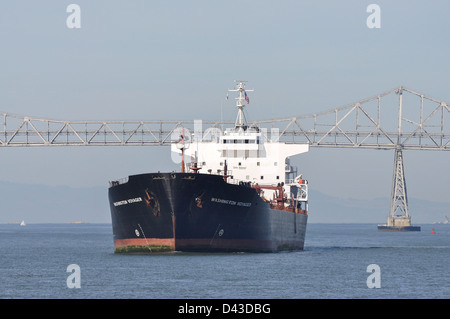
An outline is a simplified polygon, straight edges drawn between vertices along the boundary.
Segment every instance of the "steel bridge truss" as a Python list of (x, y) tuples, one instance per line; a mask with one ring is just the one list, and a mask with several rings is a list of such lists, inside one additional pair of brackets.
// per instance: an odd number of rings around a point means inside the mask
[[(278, 140), (290, 143), (307, 143), (312, 147), (362, 148), (381, 149), (395, 149), (399, 147), (406, 150), (450, 150), (450, 132), (449, 128), (450, 106), (445, 102), (421, 94), (403, 87), (400, 87), (367, 99), (328, 111), (304, 116), (267, 120), (255, 121), (251, 124), (261, 127), (268, 127), (266, 137), (271, 140)], [(148, 146), (169, 145), (180, 139), (175, 133), (180, 128), (185, 128), (197, 133), (203, 138), (213, 127), (215, 135), (225, 125), (229, 126), (234, 122), (202, 121), (199, 129), (196, 121), (66, 121), (27, 117), (2, 113), (3, 120), (0, 124), (0, 146), (6, 147), (23, 146), (129, 146), (144, 145)]]
[(280, 138), (287, 142), (307, 142), (313, 147), (365, 148), (378, 149), (395, 149), (399, 147), (403, 149), (426, 150), (450, 150), (450, 133), (449, 126), (450, 108), (448, 103), (424, 95), (403, 87), (400, 87), (367, 99), (328, 111), (299, 117), (270, 120), (256, 122), (260, 124), (269, 124), (273, 126), (282, 127)]
[[(394, 149), (394, 166), (392, 182), (390, 211), (386, 227), (381, 229), (395, 230), (406, 229), (411, 226), (411, 219), (409, 214), (407, 192), (402, 150), (450, 150), (450, 132), (448, 123), (450, 114), (449, 104), (403, 87), (399, 87), (371, 98), (325, 112), (299, 117), (260, 122), (274, 125), (284, 123), (279, 139), (288, 142), (296, 143), (303, 141), (314, 147), (389, 149)], [(411, 227), (416, 230), (421, 227)]]
[[(187, 126), (193, 125), (194, 121), (66, 121), (24, 117), (3, 113), (3, 122), (0, 128), (0, 147), (43, 146), (152, 146), (169, 145), (174, 143), (177, 130)], [(218, 127), (218, 122), (207, 121), (202, 123)]]
[[(389, 149), (395, 150), (393, 180), (390, 218), (409, 218), (407, 203), (406, 185), (404, 175), (402, 150), (450, 150), (450, 133), (449, 126), (450, 108), (448, 103), (400, 86), (394, 89), (354, 103), (327, 111), (303, 116), (258, 121), (254, 121), (251, 125), (260, 127), (265, 137), (269, 140), (290, 143), (308, 143), (311, 147)], [(181, 132), (186, 136), (191, 136), (184, 130), (190, 130), (196, 138), (205, 139), (223, 133), (223, 126), (232, 126), (233, 122), (203, 121), (181, 121), (66, 121), (35, 118), (2, 113), (3, 120), (0, 126), (0, 147), (47, 146), (161, 146), (179, 142)]]

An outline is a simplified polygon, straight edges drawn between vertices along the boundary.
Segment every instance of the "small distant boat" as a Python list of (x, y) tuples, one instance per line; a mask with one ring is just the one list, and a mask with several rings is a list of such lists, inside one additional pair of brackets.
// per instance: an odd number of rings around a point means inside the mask
[(24, 221), (23, 219), (20, 224), (20, 226), (26, 226), (25, 222)]

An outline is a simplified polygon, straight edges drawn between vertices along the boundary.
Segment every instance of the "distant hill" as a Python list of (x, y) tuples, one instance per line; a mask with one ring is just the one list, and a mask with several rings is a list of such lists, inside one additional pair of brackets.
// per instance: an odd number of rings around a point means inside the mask
[(66, 186), (51, 186), (20, 184), (0, 181), (0, 223), (17, 222), (23, 220), (27, 223), (47, 223), (84, 222), (100, 223), (111, 222), (107, 191), (107, 186), (101, 187), (74, 188)]
[[(0, 223), (19, 222), (24, 219), (26, 223), (59, 223), (76, 222), (111, 223), (107, 191), (108, 187), (96, 187), (76, 188), (65, 186), (51, 186), (20, 184), (0, 181)], [(379, 198), (371, 200), (349, 199), (338, 198), (324, 194), (319, 191), (311, 189), (309, 196), (309, 222), (314, 223), (385, 223), (388, 215), (390, 202), (389, 198)], [(413, 223), (417, 224), (444, 221), (446, 215), (450, 217), (450, 204), (433, 202), (411, 198), (409, 198), (409, 207)]]
[[(310, 190), (309, 199), (309, 222), (332, 223), (385, 223), (390, 211), (390, 198), (378, 198), (370, 200), (364, 200), (352, 198), (347, 199), (334, 197), (324, 194), (316, 190)], [(435, 202), (413, 198), (408, 198), (408, 207), (412, 220), (412, 224), (431, 223), (445, 220), (445, 215), (450, 216), (450, 203), (440, 202)]]

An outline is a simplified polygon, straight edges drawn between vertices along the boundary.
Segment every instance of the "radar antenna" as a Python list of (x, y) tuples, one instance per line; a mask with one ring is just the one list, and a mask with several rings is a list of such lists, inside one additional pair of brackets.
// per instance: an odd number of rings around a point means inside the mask
[(248, 81), (239, 80), (235, 80), (236, 84), (237, 82), (236, 89), (230, 90), (227, 91), (231, 92), (239, 92), (239, 96), (235, 99), (237, 100), (236, 105), (238, 109), (238, 112), (237, 117), (235, 123), (235, 129), (241, 128), (245, 130), (247, 129), (248, 125), (247, 126), (247, 121), (244, 112), (244, 108), (246, 104), (249, 104), (249, 98), (247, 94), (247, 92), (252, 92), (255, 90), (246, 90), (245, 87), (245, 82), (247, 82)]

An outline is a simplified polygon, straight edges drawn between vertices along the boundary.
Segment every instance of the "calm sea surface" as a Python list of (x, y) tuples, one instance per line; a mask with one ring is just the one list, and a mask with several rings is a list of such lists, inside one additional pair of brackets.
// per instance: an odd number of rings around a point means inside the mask
[[(428, 298), (450, 298), (450, 225), (422, 225), (422, 231), (404, 233), (378, 232), (375, 224), (308, 224), (305, 251), (269, 254), (255, 254), (243, 253), (221, 254), (175, 253), (163, 255), (121, 255), (113, 253), (112, 229), (110, 224), (30, 224), (24, 227), (17, 225), (0, 225), (0, 298), (195, 298)], [(367, 272), (367, 267), (372, 264), (379, 265), (380, 288), (368, 288), (367, 279), (372, 273)], [(80, 288), (68, 288), (66, 279), (73, 274), (66, 269), (71, 263), (79, 266)]]

